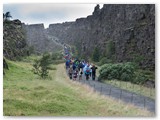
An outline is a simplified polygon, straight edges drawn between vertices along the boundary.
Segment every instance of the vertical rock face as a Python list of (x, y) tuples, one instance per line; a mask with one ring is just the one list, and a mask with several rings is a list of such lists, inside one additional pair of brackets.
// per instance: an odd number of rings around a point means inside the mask
[(26, 32), (26, 40), (29, 45), (34, 47), (36, 53), (42, 53), (47, 51), (49, 52), (53, 52), (57, 50), (60, 50), (62, 48), (59, 44), (58, 46), (55, 41), (48, 37), (48, 36), (45, 29), (44, 30), (44, 25), (42, 24), (34, 24), (30, 25), (25, 25), (23, 26)]
[(95, 47), (99, 48), (103, 56), (105, 56), (107, 43), (108, 45), (110, 40), (114, 43), (115, 51), (114, 55), (116, 59), (116, 61), (120, 62), (127, 61), (137, 61), (142, 67), (147, 68), (154, 69), (155, 65), (155, 5), (149, 4), (144, 4), (142, 5), (138, 4), (132, 5), (122, 4), (118, 5), (118, 4), (114, 5), (110, 4), (109, 5), (105, 4), (102, 9), (99, 9), (99, 6), (97, 5), (92, 15), (88, 16), (85, 18), (80, 18), (73, 22), (69, 22), (61, 24), (51, 24), (48, 29), (49, 34), (59, 38), (62, 42), (76, 46), (78, 50), (80, 55), (92, 56), (91, 55)]
[(7, 20), (3, 21), (3, 56), (9, 59), (14, 60), (15, 60), (21, 57), (26, 55), (27, 51), (27, 45), (25, 40), (25, 36), (24, 32), (22, 28), (22, 24), (20, 20), (14, 20), (12, 21)]
[(26, 33), (26, 38), (27, 42), (30, 46), (34, 46), (34, 47), (36, 51), (37, 52), (41, 52), (45, 51), (45, 46), (46, 48), (45, 41), (47, 39), (44, 32), (45, 32), (44, 29), (44, 25), (42, 24), (34, 24), (32, 25), (25, 25)]

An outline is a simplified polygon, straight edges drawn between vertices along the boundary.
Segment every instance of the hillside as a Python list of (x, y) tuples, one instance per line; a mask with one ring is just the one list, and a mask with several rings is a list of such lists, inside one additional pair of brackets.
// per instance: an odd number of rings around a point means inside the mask
[(31, 72), (32, 67), (30, 62), (36, 58), (31, 57), (25, 60), (23, 60), (28, 62), (20, 62), (16, 62), (8, 61), (10, 68), (10, 70), (5, 70), (6, 74), (4, 77), (4, 85), (3, 89), (4, 89), (3, 107), (4, 115), (7, 116), (65, 116), (152, 116), (152, 114), (144, 109), (140, 109), (128, 104), (121, 102), (117, 102), (116, 100), (102, 96), (97, 93), (93, 92), (91, 88), (74, 81), (70, 81), (65, 73), (65, 70), (63, 64), (55, 65), (56, 70), (50, 71), (50, 79), (46, 79), (44, 80), (39, 77)]

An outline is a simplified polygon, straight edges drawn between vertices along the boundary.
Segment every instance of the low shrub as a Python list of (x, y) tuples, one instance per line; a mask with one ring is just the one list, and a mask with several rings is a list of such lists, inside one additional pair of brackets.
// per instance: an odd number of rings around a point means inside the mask
[(106, 64), (102, 66), (99, 72), (100, 74), (99, 79), (102, 81), (106, 79), (109, 80), (115, 79), (125, 81), (129, 81), (136, 84), (143, 84), (149, 79), (147, 74), (142, 73), (144, 72), (138, 72), (140, 71), (136, 69), (136, 65), (135, 67), (134, 64), (130, 62), (126, 62), (128, 63), (121, 63), (113, 64), (109, 63), (111, 64)]
[(138, 84), (143, 84), (149, 79), (146, 75), (142, 73), (136, 72), (135, 77), (132, 82)]
[(116, 79), (126, 81), (132, 81), (133, 78), (135, 74), (134, 75), (135, 69), (134, 67), (131, 63), (127, 62), (129, 63), (124, 63), (110, 64), (106, 64), (102, 66), (99, 72), (100, 74), (100, 78), (103, 79), (109, 79), (107, 80)]
[(33, 71), (36, 75), (37, 74), (43, 78), (46, 78), (48, 75), (49, 71), (48, 71), (50, 68), (51, 63), (52, 65), (51, 55), (48, 53), (44, 53), (42, 57), (43, 58), (37, 59), (35, 60), (33, 66)]

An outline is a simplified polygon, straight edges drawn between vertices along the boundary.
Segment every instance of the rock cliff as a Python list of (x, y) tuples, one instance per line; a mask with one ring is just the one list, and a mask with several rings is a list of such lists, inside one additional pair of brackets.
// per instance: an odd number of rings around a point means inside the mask
[(50, 24), (47, 30), (49, 35), (57, 37), (62, 42), (72, 45), (76, 46), (79, 52), (80, 56), (84, 55), (90, 57), (91, 57), (93, 51), (97, 46), (99, 49), (102, 57), (107, 57), (108, 48), (111, 41), (113, 43), (114, 51), (112, 51), (112, 56), (109, 57), (114, 57), (117, 62), (134, 61), (138, 62), (142, 68), (146, 68), (155, 69), (155, 5), (151, 4), (134, 4), (130, 5), (124, 4), (113, 4), (115, 5), (109, 4), (104, 4), (103, 8), (100, 9), (98, 4), (95, 8), (92, 15), (90, 15), (85, 18), (80, 18), (73, 22), (67, 22), (60, 24)]
[(21, 57), (22, 56), (23, 56), (27, 55), (27, 51), (28, 49), (27, 44), (25, 40), (25, 35), (24, 31), (22, 27), (22, 24), (20, 20), (16, 20), (10, 21), (11, 20), (7, 20), (3, 21), (3, 56), (9, 59), (14, 60), (15, 60)]
[(27, 44), (34, 47), (35, 53), (51, 52), (56, 52), (54, 51), (61, 50), (62, 48), (62, 46), (56, 42), (55, 36), (54, 38), (53, 38), (49, 36), (48, 35), (46, 32), (45, 28), (44, 30), (44, 25), (42, 24), (32, 24), (30, 25), (24, 25), (23, 27), (26, 33), (26, 38)]

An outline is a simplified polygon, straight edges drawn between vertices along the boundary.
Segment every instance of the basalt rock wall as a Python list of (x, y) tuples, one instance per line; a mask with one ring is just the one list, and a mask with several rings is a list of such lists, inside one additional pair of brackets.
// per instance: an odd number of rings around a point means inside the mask
[(3, 55), (4, 57), (9, 59), (12, 60), (20, 59), (22, 56), (26, 56), (27, 54), (28, 48), (25, 38), (25, 33), (22, 27), (22, 25), (21, 21), (17, 19), (15, 20), (7, 20), (7, 19), (3, 21)]
[(106, 54), (107, 46), (111, 40), (114, 44), (114, 50), (115, 48), (114, 54), (115, 60), (118, 62), (134, 61), (138, 62), (141, 67), (146, 68), (155, 69), (155, 5), (151, 4), (135, 4), (130, 5), (124, 4), (117, 5), (119, 4), (111, 5), (104, 4), (103, 8), (100, 9), (98, 5), (94, 9), (93, 13), (85, 18), (80, 18), (73, 22), (68, 22), (60, 24), (51, 24), (47, 30), (49, 34), (57, 37), (63, 42), (72, 45), (76, 46), (79, 52), (79, 55), (83, 55), (91, 57), (92, 54), (95, 47), (98, 47), (102, 56), (107, 57)]
[(47, 34), (43, 24), (32, 24), (30, 25), (24, 25), (23, 28), (25, 29), (26, 37), (27, 44), (30, 46), (33, 46), (35, 53), (39, 53), (40, 54), (46, 52), (54, 52), (62, 49), (62, 47), (60, 45), (56, 44), (56, 43), (53, 39), (48, 37), (48, 34)]

